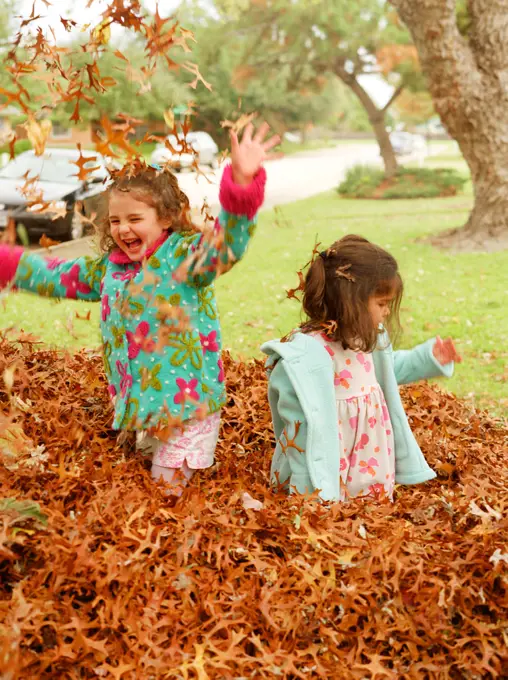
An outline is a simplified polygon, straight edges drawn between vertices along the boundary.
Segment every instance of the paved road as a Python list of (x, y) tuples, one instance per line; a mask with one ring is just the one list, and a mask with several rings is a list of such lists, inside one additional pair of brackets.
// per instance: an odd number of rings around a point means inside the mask
[[(352, 144), (305, 152), (291, 155), (266, 163), (267, 177), (266, 195), (264, 209), (306, 198), (324, 191), (337, 187), (349, 167), (358, 163), (379, 163), (379, 154), (377, 144)], [(179, 178), (180, 187), (188, 194), (192, 206), (201, 206), (205, 198), (211, 207), (218, 207), (218, 191), (221, 172), (208, 175), (211, 183), (202, 177), (198, 177), (193, 173), (180, 173)]]
[[(380, 163), (379, 152), (376, 144), (364, 143), (341, 144), (336, 147), (298, 153), (266, 163), (267, 183), (264, 209), (306, 198), (337, 187), (349, 167), (358, 163)], [(205, 199), (213, 212), (217, 212), (219, 184), (221, 173), (220, 169), (217, 173), (208, 172), (206, 177), (184, 172), (179, 175), (179, 183), (182, 190), (187, 194), (194, 209), (199, 210)], [(65, 259), (93, 253), (89, 237), (76, 241), (62, 244), (50, 249)]]

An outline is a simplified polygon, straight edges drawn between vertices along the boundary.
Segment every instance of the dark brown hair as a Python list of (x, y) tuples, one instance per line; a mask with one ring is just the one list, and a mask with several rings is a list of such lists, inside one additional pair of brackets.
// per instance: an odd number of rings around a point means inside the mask
[(189, 200), (186, 194), (180, 190), (176, 176), (168, 169), (160, 169), (139, 164), (134, 168), (127, 171), (112, 173), (113, 180), (101, 197), (100, 213), (95, 226), (99, 236), (100, 248), (105, 252), (110, 251), (116, 246), (111, 236), (109, 217), (109, 200), (112, 191), (129, 193), (137, 200), (141, 201), (156, 209), (158, 219), (168, 222), (170, 231), (196, 231), (190, 219), (190, 207)]
[(403, 285), (396, 260), (385, 250), (362, 237), (354, 235), (347, 235), (317, 256), (312, 262), (306, 275), (303, 291), (303, 307), (308, 319), (302, 326), (303, 332), (316, 331), (323, 331), (329, 339), (341, 343), (344, 348), (369, 352), (375, 350), (380, 330), (374, 327), (368, 308), (369, 300), (372, 296), (393, 295), (390, 314), (385, 325), (391, 331), (400, 329), (399, 316), (400, 304), (403, 292)]

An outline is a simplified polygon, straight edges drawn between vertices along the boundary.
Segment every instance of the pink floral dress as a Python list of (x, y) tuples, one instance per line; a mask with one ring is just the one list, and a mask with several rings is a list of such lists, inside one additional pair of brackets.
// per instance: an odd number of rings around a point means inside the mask
[(371, 355), (351, 350), (344, 350), (340, 344), (328, 341), (323, 335), (317, 333), (314, 337), (323, 345), (333, 360), (335, 393), (339, 431), (342, 447), (342, 455), (340, 463), (341, 500), (358, 496), (393, 497), (395, 474), (394, 444), (392, 428), (388, 411), (382, 390), (377, 381)]

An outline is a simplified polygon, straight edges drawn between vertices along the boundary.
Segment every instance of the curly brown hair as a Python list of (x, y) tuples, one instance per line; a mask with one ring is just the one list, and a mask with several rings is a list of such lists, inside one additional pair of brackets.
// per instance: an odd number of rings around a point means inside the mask
[(373, 244), (363, 237), (348, 234), (317, 256), (312, 262), (306, 275), (303, 290), (303, 309), (309, 319), (300, 326), (304, 332), (323, 331), (331, 341), (341, 342), (343, 348), (369, 352), (374, 350), (378, 341), (379, 329), (374, 327), (369, 310), (369, 299), (373, 296), (393, 296), (391, 303), (391, 312), (385, 325), (391, 332), (400, 330), (399, 312), (403, 291), (403, 284), (395, 258), (382, 248)]
[(113, 191), (130, 193), (135, 199), (141, 201), (154, 208), (159, 219), (170, 223), (170, 231), (185, 231), (192, 232), (196, 230), (190, 218), (190, 207), (189, 200), (186, 194), (180, 190), (176, 176), (169, 169), (160, 169), (150, 166), (137, 164), (136, 167), (112, 173), (112, 181), (101, 196), (101, 202), (95, 227), (99, 237), (99, 244), (102, 251), (110, 252), (116, 245), (111, 235), (109, 216), (109, 198)]

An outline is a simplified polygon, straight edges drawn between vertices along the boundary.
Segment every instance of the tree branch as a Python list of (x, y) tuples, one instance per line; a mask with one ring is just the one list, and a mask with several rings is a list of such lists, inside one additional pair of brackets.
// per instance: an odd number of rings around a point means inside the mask
[(337, 61), (334, 68), (334, 73), (351, 89), (358, 98), (364, 107), (368, 115), (370, 121), (374, 123), (384, 118), (384, 111), (378, 109), (374, 102), (363, 87), (359, 83), (355, 76), (347, 71), (344, 65), (344, 60), (341, 59), (338, 63)]
[(385, 113), (399, 96), (402, 92), (404, 89), (404, 85), (402, 84), (397, 87), (387, 103), (383, 108), (381, 112)]

